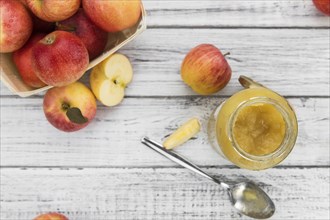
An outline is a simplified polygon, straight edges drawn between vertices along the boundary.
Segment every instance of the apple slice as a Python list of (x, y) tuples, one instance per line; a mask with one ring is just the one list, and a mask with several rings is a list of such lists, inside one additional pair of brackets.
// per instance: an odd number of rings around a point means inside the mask
[(181, 145), (190, 139), (200, 131), (201, 127), (199, 120), (197, 118), (193, 118), (191, 119), (182, 125), (173, 133), (163, 142), (163, 146), (167, 149), (172, 149), (180, 145)]
[(97, 99), (103, 104), (107, 106), (114, 106), (119, 104), (123, 100), (126, 86), (132, 81), (133, 75), (133, 70), (130, 62), (126, 56), (117, 53), (111, 56), (103, 61), (95, 67), (93, 69), (91, 73), (90, 80), (92, 90)]

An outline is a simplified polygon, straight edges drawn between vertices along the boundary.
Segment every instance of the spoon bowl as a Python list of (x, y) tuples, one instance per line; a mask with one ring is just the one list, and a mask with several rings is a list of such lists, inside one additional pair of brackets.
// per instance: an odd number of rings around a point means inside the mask
[(242, 182), (235, 185), (228, 189), (228, 193), (229, 195), (230, 201), (235, 209), (242, 214), (253, 218), (260, 219), (265, 219), (270, 217), (274, 214), (275, 210), (275, 205), (267, 194), (259, 187), (255, 184), (251, 182)]

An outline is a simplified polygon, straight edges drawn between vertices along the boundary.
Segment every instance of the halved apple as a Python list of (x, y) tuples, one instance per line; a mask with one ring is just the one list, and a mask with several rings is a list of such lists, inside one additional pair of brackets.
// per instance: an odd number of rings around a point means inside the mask
[(117, 53), (112, 55), (108, 58), (103, 61), (95, 67), (93, 69), (90, 76), (90, 82), (92, 90), (97, 99), (103, 104), (107, 106), (114, 106), (119, 104), (123, 100), (126, 86), (132, 81), (133, 75), (133, 70), (130, 62), (126, 56)]

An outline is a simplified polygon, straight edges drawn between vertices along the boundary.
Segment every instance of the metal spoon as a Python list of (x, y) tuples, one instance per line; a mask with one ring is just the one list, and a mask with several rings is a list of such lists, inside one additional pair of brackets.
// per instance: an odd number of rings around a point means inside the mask
[(186, 168), (220, 185), (226, 189), (228, 193), (229, 197), (231, 203), (238, 212), (247, 216), (254, 218), (261, 219), (265, 219), (270, 217), (274, 214), (275, 210), (275, 205), (266, 193), (260, 188), (252, 182), (242, 182), (234, 185), (230, 187), (229, 185), (214, 178), (203, 171), (198, 167), (172, 151), (167, 150), (160, 144), (152, 140), (147, 137), (142, 137), (141, 142), (150, 148), (156, 151), (169, 159)]

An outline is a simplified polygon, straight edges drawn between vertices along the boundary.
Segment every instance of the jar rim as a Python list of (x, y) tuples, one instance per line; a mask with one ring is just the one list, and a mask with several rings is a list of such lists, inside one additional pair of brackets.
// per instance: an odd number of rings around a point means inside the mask
[[(254, 97), (243, 102), (239, 104), (235, 111), (231, 115), (228, 122), (227, 130), (227, 134), (229, 134), (229, 139), (233, 147), (238, 154), (248, 160), (259, 161), (267, 161), (273, 158), (279, 157), (283, 154), (288, 150), (288, 144), (290, 147), (290, 139), (292, 135), (293, 128), (293, 124), (290, 118), (289, 114), (282, 105), (281, 103), (274, 99), (266, 97)], [(268, 154), (262, 155), (254, 155), (247, 152), (242, 149), (237, 142), (233, 134), (233, 126), (235, 122), (240, 111), (245, 107), (257, 104), (260, 103), (271, 104), (278, 110), (282, 116), (285, 123), (285, 134), (281, 143), (276, 150)]]

